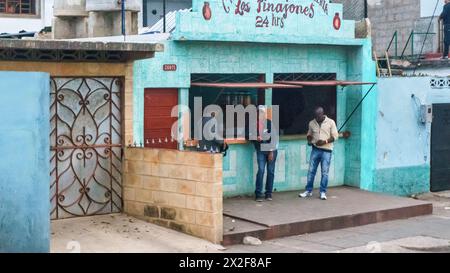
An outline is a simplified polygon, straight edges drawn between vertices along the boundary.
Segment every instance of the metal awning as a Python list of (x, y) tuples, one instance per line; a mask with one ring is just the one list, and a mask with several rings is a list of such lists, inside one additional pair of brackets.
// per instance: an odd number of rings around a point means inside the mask
[(274, 83), (274, 84), (258, 82), (248, 83), (205, 83), (197, 82), (195, 83), (191, 83), (191, 87), (199, 87), (220, 88), (252, 88), (267, 89), (271, 88), (284, 89), (296, 89), (304, 87), (302, 85), (292, 84)]
[(287, 85), (302, 86), (347, 86), (366, 85), (375, 85), (376, 83), (369, 82), (365, 82), (345, 81), (333, 80), (330, 80), (326, 81), (277, 81), (274, 83), (279, 84)]

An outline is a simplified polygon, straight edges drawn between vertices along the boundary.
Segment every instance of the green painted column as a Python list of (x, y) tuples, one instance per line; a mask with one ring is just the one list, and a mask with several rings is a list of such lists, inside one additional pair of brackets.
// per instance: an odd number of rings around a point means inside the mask
[[(183, 112), (185, 109), (189, 107), (189, 89), (185, 88), (180, 88), (178, 91), (178, 106), (179, 104), (178, 111), (178, 117), (180, 121), (178, 124), (178, 132), (183, 132), (184, 130), (184, 125), (181, 118), (182, 118)], [(184, 150), (184, 146), (182, 141), (178, 143), (178, 149), (180, 150)]]
[[(376, 85), (361, 105), (362, 112), (361, 119), (361, 157), (360, 188), (366, 190), (372, 191), (375, 183), (376, 155), (376, 134), (377, 112), (377, 98), (378, 94), (377, 87)], [(376, 73), (376, 67), (374, 62), (371, 57), (372, 55), (372, 43), (370, 39), (367, 39), (361, 49), (362, 58), (361, 73), (361, 81), (366, 82), (377, 82)], [(364, 96), (371, 87), (369, 84), (362, 87), (362, 96)]]
[[(266, 89), (265, 96), (265, 102), (266, 106), (271, 106), (272, 104), (272, 89), (270, 88), (268, 89)], [(272, 73), (266, 73), (265, 75), (266, 83), (268, 83), (272, 84), (274, 81), (274, 74)]]

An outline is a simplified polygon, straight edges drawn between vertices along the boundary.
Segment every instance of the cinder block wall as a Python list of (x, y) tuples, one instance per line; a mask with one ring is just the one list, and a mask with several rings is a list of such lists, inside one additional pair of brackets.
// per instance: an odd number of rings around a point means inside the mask
[(401, 51), (405, 45), (409, 35), (415, 26), (415, 21), (420, 18), (420, 0), (399, 1), (395, 0), (383, 0), (376, 4), (369, 3), (369, 17), (372, 23), (373, 37), (373, 45), (378, 55), (383, 54), (387, 47), (395, 31), (398, 31), (399, 36), (398, 37), (399, 51)]
[(329, 2), (343, 4), (343, 18), (346, 20), (352, 20), (359, 21), (363, 19), (365, 15), (364, 1), (360, 0), (333, 0)]
[[(426, 32), (430, 23), (430, 17), (425, 17), (421, 18), (421, 6), (422, 4), (420, 0), (380, 0), (376, 1), (368, 1), (368, 14), (372, 27), (372, 37), (374, 50), (381, 57), (387, 48), (395, 32), (398, 31), (398, 54), (400, 54), (405, 46), (409, 37), (411, 31), (422, 33)], [(344, 19), (361, 20), (364, 18), (364, 1), (358, 0), (333, 0), (334, 3), (342, 3), (344, 6)], [(431, 35), (427, 37), (424, 47), (423, 53), (433, 53), (439, 51), (438, 35)], [(414, 36), (414, 53), (419, 54), (426, 35), (419, 35)], [(439, 25), (436, 17), (432, 23), (430, 32), (435, 33), (439, 33)], [(406, 55), (411, 55), (411, 46), (409, 46), (405, 52)], [(390, 54), (394, 56), (394, 45), (391, 46)], [(442, 11), (438, 9), (436, 16)], [(433, 1), (433, 8), (435, 2)]]
[(128, 214), (155, 224), (163, 226), (217, 243), (222, 242), (223, 232), (223, 215), (222, 164), (222, 156), (213, 154), (181, 151), (158, 149), (128, 148), (125, 150), (124, 173), (124, 211)]

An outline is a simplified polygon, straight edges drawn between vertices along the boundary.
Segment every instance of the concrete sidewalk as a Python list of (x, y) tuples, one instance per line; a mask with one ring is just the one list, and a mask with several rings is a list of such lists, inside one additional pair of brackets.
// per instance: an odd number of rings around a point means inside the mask
[(222, 247), (194, 237), (161, 227), (120, 214), (52, 221), (52, 231), (51, 252), (57, 253), (80, 252), (99, 252), (122, 253), (136, 252), (153, 253), (165, 252), (172, 253), (272, 253), (333, 252), (351, 253), (367, 252), (371, 253), (388, 252), (450, 252), (450, 200), (439, 198), (428, 198), (426, 199), (434, 204), (433, 215), (426, 216), (331, 231), (287, 237), (263, 242), (260, 246), (235, 245), (226, 249)]
[(432, 203), (407, 198), (374, 193), (348, 187), (335, 187), (328, 190), (329, 200), (325, 202), (319, 199), (317, 191), (312, 198), (302, 199), (298, 197), (298, 192), (288, 192), (274, 193), (273, 201), (269, 202), (256, 203), (252, 198), (229, 198), (224, 200), (224, 235), (223, 244), (227, 246), (242, 243), (245, 236), (250, 236), (265, 240), (310, 233), (348, 228), (382, 222), (403, 219), (432, 214)]
[(116, 253), (177, 253), (181, 252), (194, 253), (210, 253), (221, 252), (222, 246), (213, 244), (203, 240), (181, 233), (154, 225), (122, 214), (115, 214), (113, 215), (108, 215), (52, 221), (51, 252), (56, 253), (93, 253), (97, 252)]
[(417, 252), (421, 253), (436, 252), (441, 252), (450, 253), (450, 200), (439, 196), (435, 196), (427, 195), (426, 197), (420, 196), (419, 199), (426, 200), (433, 203), (433, 215), (419, 217), (344, 229), (282, 238), (263, 242), (261, 246), (253, 246), (237, 245), (229, 247), (225, 252), (230, 253), (264, 253), (268, 252), (295, 253), (324, 253), (336, 252), (343, 253), (404, 253)]
[(336, 252), (365, 253), (428, 252), (450, 252), (450, 218), (445, 218), (437, 216), (425, 216), (420, 217), (364, 226), (305, 235), (288, 237), (262, 242), (262, 245), (258, 246), (235, 245), (228, 248), (225, 252), (232, 253), (264, 253), (268, 252), (283, 253), (331, 253)]

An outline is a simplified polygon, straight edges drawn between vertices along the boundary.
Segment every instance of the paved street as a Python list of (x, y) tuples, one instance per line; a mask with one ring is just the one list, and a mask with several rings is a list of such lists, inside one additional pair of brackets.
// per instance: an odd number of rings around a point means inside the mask
[(419, 198), (433, 202), (434, 210), (433, 215), (370, 225), (340, 230), (297, 236), (283, 238), (264, 242), (259, 246), (253, 246), (237, 245), (229, 247), (225, 252), (248, 253), (255, 253), (274, 252), (278, 253), (307, 252), (417, 252), (450, 252), (450, 199), (443, 197), (426, 196)]
[(52, 239), (51, 248), (52, 252), (155, 252), (181, 252), (196, 253), (200, 252), (227, 253), (264, 253), (268, 252), (283, 253), (322, 252), (440, 252), (450, 252), (450, 199), (431, 196), (420, 197), (434, 203), (434, 210), (433, 215), (339, 230), (283, 238), (264, 242), (259, 246), (234, 245), (225, 249), (221, 246), (184, 234), (141, 221), (134, 218), (119, 214), (63, 220), (52, 221)]

